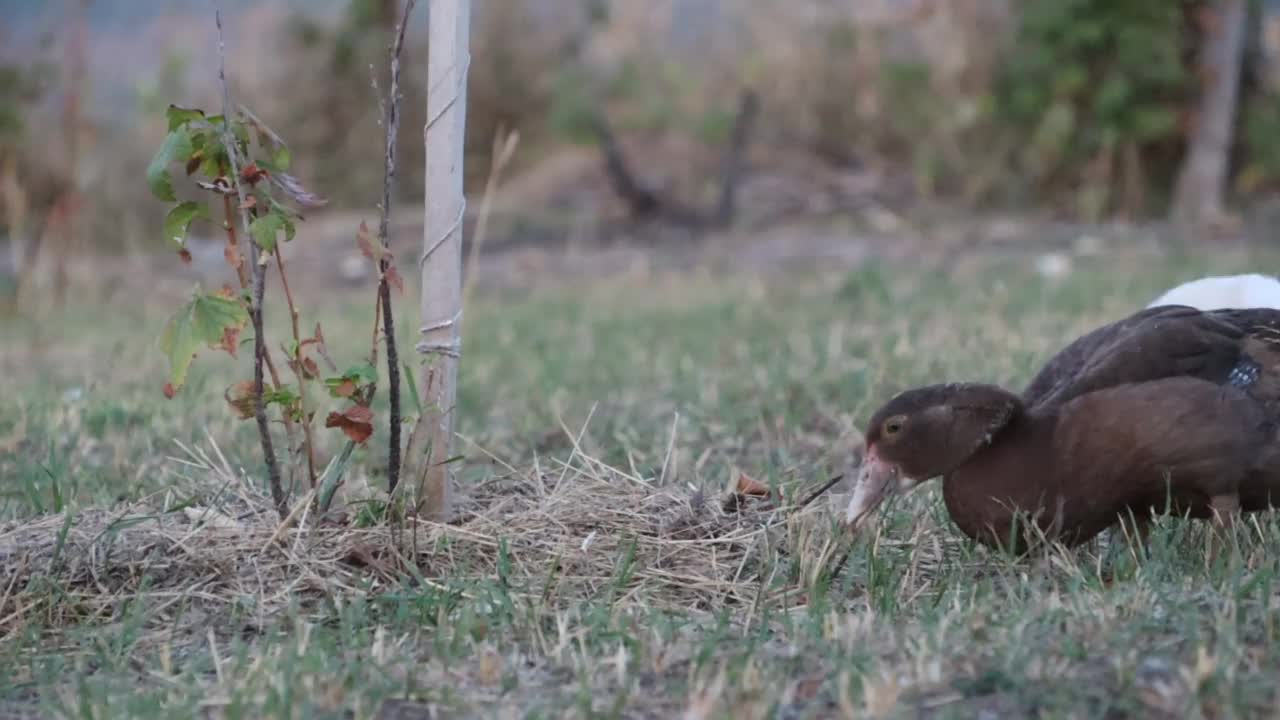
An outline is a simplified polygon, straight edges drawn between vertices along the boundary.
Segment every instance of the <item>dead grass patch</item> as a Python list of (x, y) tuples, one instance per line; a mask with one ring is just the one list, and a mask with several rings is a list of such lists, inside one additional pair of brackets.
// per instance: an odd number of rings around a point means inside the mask
[(291, 607), (306, 609), (336, 598), (383, 592), (400, 585), (451, 587), (491, 578), (540, 606), (563, 607), (581, 600), (608, 598), (613, 604), (699, 613), (794, 597), (793, 604), (805, 601), (798, 591), (814, 581), (841, 541), (822, 502), (801, 508), (778, 497), (802, 496), (798, 481), (767, 498), (737, 498), (736, 503), (684, 483), (639, 477), (579, 454), (573, 465), (501, 476), (472, 488), (453, 524), (408, 520), (399, 527), (357, 527), (358, 506), (350, 506), (346, 516), (313, 522), (305, 508), (295, 513), (301, 522), (282, 526), (271, 513), (269, 499), (239, 476), (238, 491), (200, 506), (153, 499), (108, 510), (86, 509), (0, 525), (0, 642), (33, 621), (49, 629), (116, 618), (126, 603), (147, 600), (153, 615), (163, 620), (170, 605), (198, 606), (212, 620), (246, 608), (259, 627)]

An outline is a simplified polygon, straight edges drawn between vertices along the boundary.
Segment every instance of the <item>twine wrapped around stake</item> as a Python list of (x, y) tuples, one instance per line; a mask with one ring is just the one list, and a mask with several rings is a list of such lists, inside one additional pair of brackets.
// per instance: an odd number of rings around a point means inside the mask
[(421, 369), (422, 411), (411, 437), (405, 458), (407, 476), (416, 492), (414, 507), (426, 520), (445, 521), (451, 517), (452, 466), (447, 460), (452, 454), (457, 372), (461, 351), (461, 244), (466, 205), (463, 189), (463, 176), (467, 80), (470, 62), (469, 40), (470, 0), (437, 0), (428, 5), (429, 18), (427, 122), (423, 130), (426, 147), (426, 215), (424, 225), (424, 249), (419, 261), (421, 277), (421, 339), (414, 349), (428, 358)]

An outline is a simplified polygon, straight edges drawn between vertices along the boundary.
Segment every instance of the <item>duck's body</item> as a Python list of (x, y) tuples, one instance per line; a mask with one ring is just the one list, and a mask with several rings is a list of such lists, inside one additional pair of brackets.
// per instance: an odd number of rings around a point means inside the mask
[(1169, 305), (1184, 305), (1203, 310), (1253, 308), (1280, 308), (1280, 280), (1271, 276), (1253, 273), (1225, 276), (1210, 276), (1186, 282), (1167, 291), (1150, 303), (1149, 307)]
[[(1258, 406), (1237, 389), (1190, 378), (1173, 378), (1083, 395), (1058, 408), (1020, 411), (991, 440), (943, 477), (943, 496), (951, 518), (965, 535), (989, 545), (1022, 546), (1026, 538), (1012, 531), (1032, 519), (1047, 536), (1069, 545), (1087, 541), (1118, 520), (1131, 516), (1139, 520), (1166, 511), (1203, 518), (1211, 516), (1215, 505), (1228, 510), (1243, 483), (1259, 480), (1262, 471), (1253, 466), (1275, 434)], [(1188, 436), (1182, 431), (1193, 420), (1207, 429)]]
[(897, 483), (899, 491), (934, 476), (944, 477), (944, 498), (953, 520), (966, 535), (990, 544), (1007, 544), (1016, 515), (1036, 512), (1039, 529), (1069, 544), (1083, 542), (1130, 513), (1140, 520), (1167, 509), (1197, 517), (1269, 509), (1280, 500), (1280, 310), (1256, 309), (1201, 312), (1187, 306), (1148, 309), (1083, 336), (1052, 359), (1019, 397), (995, 386), (958, 384), (931, 386), (902, 393), (874, 414), (866, 436), (867, 456), (848, 513), (855, 526)]

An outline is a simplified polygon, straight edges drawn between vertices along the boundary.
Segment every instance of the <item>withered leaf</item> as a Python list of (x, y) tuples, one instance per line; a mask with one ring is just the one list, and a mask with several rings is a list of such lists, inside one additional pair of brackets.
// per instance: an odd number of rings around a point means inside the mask
[(251, 185), (254, 185), (268, 175), (267, 171), (261, 168), (255, 163), (251, 163), (241, 170), (241, 179)]
[(348, 408), (341, 413), (331, 411), (327, 417), (325, 424), (326, 428), (339, 428), (353, 441), (359, 444), (365, 443), (372, 434), (373, 430), (372, 422), (374, 413), (368, 408), (356, 405)]
[(187, 248), (183, 247), (178, 251), (178, 255), (181, 260), (184, 264), (191, 264), (193, 258), (191, 252)]
[(403, 279), (394, 264), (388, 266), (385, 276), (388, 282), (395, 287), (402, 295), (404, 292), (404, 286)]
[(234, 410), (239, 418), (246, 419), (253, 417), (256, 413), (255, 386), (255, 381), (240, 381), (229, 387), (224, 393), (224, 398)]
[(744, 473), (739, 472), (736, 487), (736, 492), (743, 495), (761, 497), (767, 497), (771, 494), (768, 486), (758, 481)]
[(241, 331), (239, 327), (228, 327), (224, 329), (223, 336), (219, 347), (224, 350), (234, 358), (237, 353), (239, 336)]
[(349, 398), (355, 394), (357, 387), (355, 383), (350, 378), (345, 378), (332, 389), (333, 394), (339, 397)]
[(357, 233), (357, 243), (363, 255), (376, 263), (380, 260), (383, 250), (380, 244), (376, 244), (373, 240), (370, 232), (365, 221), (362, 220)]
[(224, 195), (231, 195), (236, 193), (230, 182), (224, 177), (219, 177), (212, 182), (196, 180), (197, 187), (213, 192)]
[(302, 340), (300, 344), (301, 349), (314, 344), (316, 350), (332, 371), (337, 368), (328, 353), (321, 327), (319, 323), (317, 323), (312, 337)]

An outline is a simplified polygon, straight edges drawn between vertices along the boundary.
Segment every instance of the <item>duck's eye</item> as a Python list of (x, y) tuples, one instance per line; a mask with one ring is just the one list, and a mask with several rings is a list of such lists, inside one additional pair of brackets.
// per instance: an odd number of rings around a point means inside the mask
[(883, 426), (883, 431), (886, 436), (890, 436), (895, 435), (901, 431), (904, 425), (904, 419), (900, 417), (896, 417), (886, 420)]

